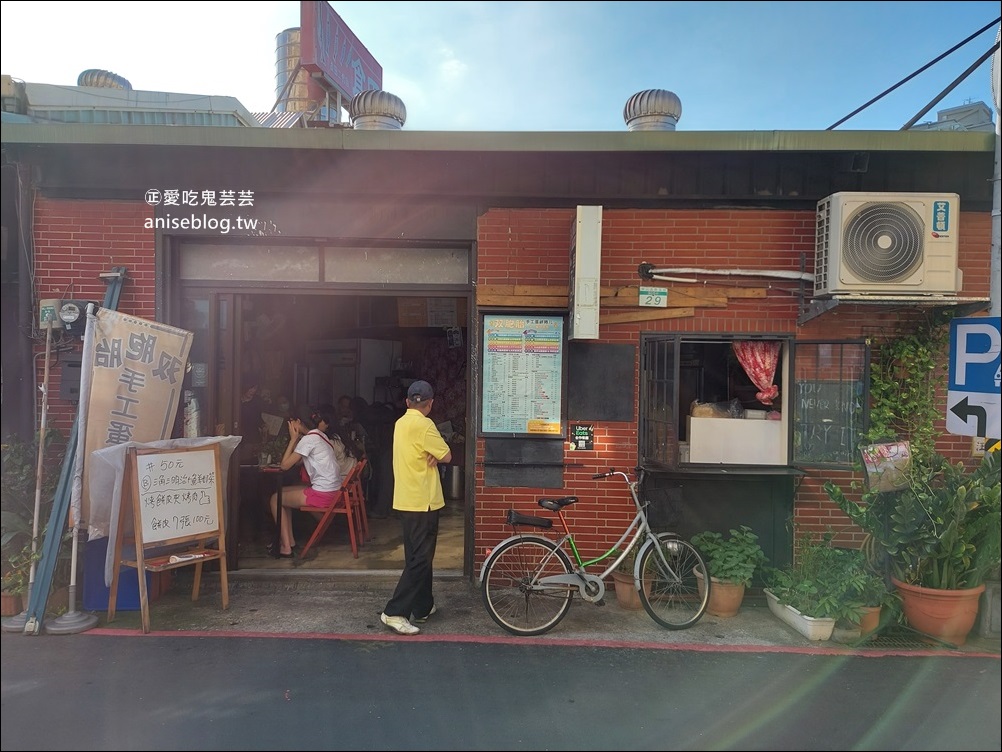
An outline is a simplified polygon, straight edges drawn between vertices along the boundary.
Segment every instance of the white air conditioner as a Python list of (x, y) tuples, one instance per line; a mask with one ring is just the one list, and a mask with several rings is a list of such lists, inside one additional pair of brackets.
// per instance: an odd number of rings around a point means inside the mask
[(818, 202), (817, 215), (814, 292), (816, 296), (848, 294), (899, 295), (955, 295), (961, 288), (961, 273), (957, 265), (958, 249), (959, 200), (958, 194), (839, 192)]

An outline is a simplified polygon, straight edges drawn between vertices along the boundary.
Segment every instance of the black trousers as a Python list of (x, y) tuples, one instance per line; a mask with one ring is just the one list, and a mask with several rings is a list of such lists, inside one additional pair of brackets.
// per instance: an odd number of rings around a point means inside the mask
[(403, 534), (405, 559), (403, 571), (393, 594), (383, 611), (387, 616), (420, 617), (426, 616), (434, 604), (432, 589), (433, 571), (433, 561), (436, 551), (440, 510), (416, 512), (399, 511)]

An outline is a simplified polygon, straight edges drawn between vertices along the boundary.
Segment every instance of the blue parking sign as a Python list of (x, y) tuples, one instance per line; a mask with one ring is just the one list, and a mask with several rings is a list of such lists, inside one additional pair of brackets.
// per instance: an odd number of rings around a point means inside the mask
[(971, 317), (952, 320), (950, 334), (949, 375), (946, 420), (947, 431), (954, 434), (983, 437), (998, 437), (1000, 433), (1000, 377), (1002, 365), (1002, 319), (998, 317)]

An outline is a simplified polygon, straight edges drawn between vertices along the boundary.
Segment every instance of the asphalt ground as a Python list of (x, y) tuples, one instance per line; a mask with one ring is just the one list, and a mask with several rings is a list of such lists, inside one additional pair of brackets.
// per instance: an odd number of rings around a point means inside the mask
[[(547, 634), (534, 637), (513, 636), (494, 623), (482, 603), (479, 585), (459, 576), (435, 576), (436, 612), (415, 636), (400, 636), (381, 623), (378, 616), (392, 592), (398, 573), (391, 570), (367, 573), (328, 571), (293, 572), (232, 572), (229, 576), (229, 608), (222, 609), (218, 572), (203, 575), (199, 600), (191, 601), (191, 568), (178, 569), (172, 587), (150, 603), (151, 634), (194, 633), (269, 636), (426, 641), (535, 643), (557, 645), (610, 646), (697, 650), (837, 653), (854, 652), (871, 655), (912, 655), (1001, 656), (999, 635), (981, 635), (977, 624), (963, 646), (954, 647), (925, 640), (905, 627), (889, 624), (867, 639), (844, 643), (809, 640), (774, 616), (761, 595), (748, 594), (737, 616), (724, 618), (707, 615), (687, 630), (667, 630), (652, 620), (644, 610), (630, 611), (618, 605), (613, 591), (606, 594), (605, 605), (599, 606), (575, 598), (566, 617)], [(46, 620), (38, 636), (53, 638), (82, 631), (110, 634), (142, 634), (141, 612), (119, 610), (111, 623), (104, 612), (73, 610), (70, 614)]]
[(451, 633), (444, 609), (441, 633), (430, 628), (417, 637), (206, 632), (110, 633), (102, 628), (71, 636), (2, 635), (2, 750), (575, 750), (930, 750), (999, 750), (1000, 661), (993, 657), (924, 658), (795, 652), (637, 648), (533, 642), (502, 642)]

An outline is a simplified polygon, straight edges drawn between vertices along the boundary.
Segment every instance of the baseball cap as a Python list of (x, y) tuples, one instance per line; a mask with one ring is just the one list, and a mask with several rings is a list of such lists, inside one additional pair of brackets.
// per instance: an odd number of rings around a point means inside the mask
[(432, 386), (426, 381), (418, 380), (411, 383), (408, 389), (407, 398), (410, 402), (418, 403), (434, 398), (434, 392)]

